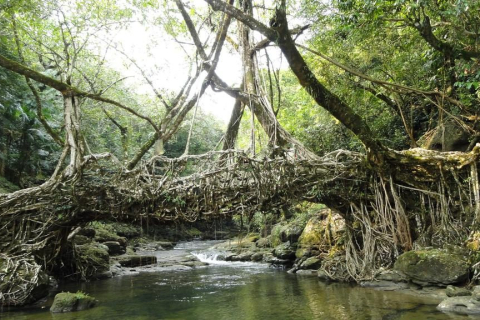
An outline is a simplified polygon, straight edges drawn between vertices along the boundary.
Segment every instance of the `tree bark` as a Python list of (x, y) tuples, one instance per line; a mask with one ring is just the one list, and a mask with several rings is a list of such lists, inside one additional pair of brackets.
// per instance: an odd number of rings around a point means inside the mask
[(69, 164), (65, 171), (65, 176), (69, 177), (77, 174), (81, 174), (81, 165), (83, 158), (83, 140), (80, 128), (81, 128), (80, 109), (77, 98), (71, 91), (68, 91), (63, 94), (64, 106), (64, 116), (66, 135), (66, 142), (70, 152), (70, 157)]
[(237, 98), (234, 105), (225, 135), (223, 146), (222, 150), (234, 149), (236, 142), (239, 130), (241, 119), (243, 115), (244, 109), (244, 105), (239, 98)]
[(240, 10), (220, 0), (205, 0), (215, 10), (219, 10), (231, 15), (252, 29), (261, 33), (272, 41), (276, 42), (282, 51), (299, 82), (316, 102), (330, 113), (356, 135), (365, 146), (369, 155), (370, 160), (376, 163), (382, 163), (382, 151), (386, 149), (377, 139), (365, 121), (337, 96), (320, 83), (310, 69), (297, 49), (289, 31), (286, 16), (285, 8), (277, 8), (274, 17), (271, 21), (271, 29)]

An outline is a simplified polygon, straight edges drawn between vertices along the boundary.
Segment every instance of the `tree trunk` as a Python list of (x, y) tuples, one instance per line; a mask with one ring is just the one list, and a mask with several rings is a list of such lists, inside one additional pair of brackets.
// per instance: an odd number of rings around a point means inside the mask
[(244, 109), (244, 105), (238, 97), (235, 102), (225, 135), (223, 146), (222, 150), (234, 149), (238, 134), (241, 120), (243, 115)]
[(66, 142), (70, 152), (70, 157), (69, 164), (65, 171), (65, 176), (72, 176), (77, 174), (81, 174), (81, 165), (83, 157), (83, 141), (80, 129), (81, 128), (80, 113), (80, 109), (77, 98), (75, 96), (72, 91), (63, 92), (64, 108), (64, 117), (66, 133)]

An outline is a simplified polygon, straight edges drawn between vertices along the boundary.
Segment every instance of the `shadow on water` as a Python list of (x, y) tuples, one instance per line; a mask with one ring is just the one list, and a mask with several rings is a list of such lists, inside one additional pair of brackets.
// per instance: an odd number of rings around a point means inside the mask
[(44, 309), (40, 308), (0, 313), (0, 319), (56, 319), (61, 320), (94, 319), (134, 319), (138, 320), (151, 319), (190, 319), (207, 320), (226, 319), (230, 320), (245, 319), (279, 320), (284, 319), (379, 319), (383, 320), (466, 319), (471, 318), (439, 313), (435, 308), (437, 301), (395, 292), (385, 292), (338, 283), (328, 284), (320, 282), (314, 277), (301, 277), (270, 268), (261, 264), (239, 264), (234, 266), (216, 265), (183, 271), (150, 272), (87, 283), (66, 285), (60, 290), (67, 291), (84, 291), (99, 300), (98, 306), (92, 309), (80, 312), (61, 314), (52, 314), (47, 310), (51, 300), (46, 303)]

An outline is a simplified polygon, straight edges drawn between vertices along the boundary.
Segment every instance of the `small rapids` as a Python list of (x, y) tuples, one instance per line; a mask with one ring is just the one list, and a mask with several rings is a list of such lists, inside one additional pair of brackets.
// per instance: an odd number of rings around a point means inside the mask
[(266, 263), (253, 262), (227, 261), (225, 261), (227, 254), (226, 252), (222, 252), (211, 249), (206, 249), (208, 250), (197, 251), (190, 253), (193, 255), (199, 260), (210, 265), (215, 266), (215, 265), (224, 266), (251, 268), (257, 268), (261, 269), (269, 267)]

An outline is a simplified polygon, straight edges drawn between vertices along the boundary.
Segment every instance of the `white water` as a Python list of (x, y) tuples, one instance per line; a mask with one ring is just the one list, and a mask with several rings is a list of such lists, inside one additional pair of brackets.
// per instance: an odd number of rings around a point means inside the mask
[(214, 251), (210, 249), (210, 250), (195, 252), (190, 253), (195, 256), (199, 260), (210, 265), (215, 265), (228, 266), (237, 267), (260, 268), (265, 268), (269, 266), (263, 263), (253, 262), (226, 261), (224, 260), (227, 253), (223, 252)]

